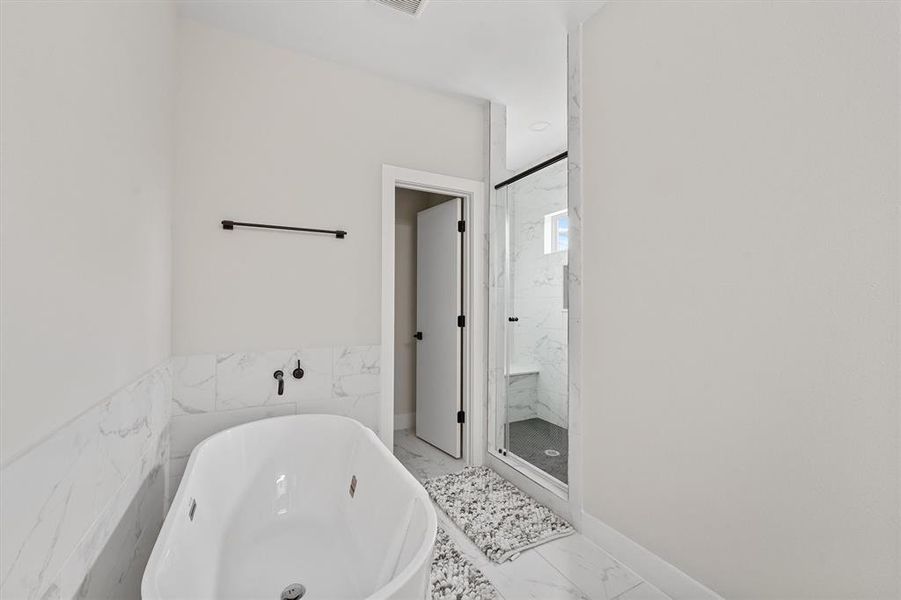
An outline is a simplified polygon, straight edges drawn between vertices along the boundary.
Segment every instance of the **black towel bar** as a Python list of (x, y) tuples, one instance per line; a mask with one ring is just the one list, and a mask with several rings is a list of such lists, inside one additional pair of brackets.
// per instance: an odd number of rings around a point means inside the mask
[(220, 222), (224, 230), (233, 230), (236, 226), (241, 227), (261, 228), (266, 229), (282, 230), (306, 232), (327, 234), (332, 235), (339, 239), (344, 239), (348, 232), (341, 230), (331, 230), (312, 228), (294, 227), (254, 223), (240, 222), (229, 220), (224, 220)]

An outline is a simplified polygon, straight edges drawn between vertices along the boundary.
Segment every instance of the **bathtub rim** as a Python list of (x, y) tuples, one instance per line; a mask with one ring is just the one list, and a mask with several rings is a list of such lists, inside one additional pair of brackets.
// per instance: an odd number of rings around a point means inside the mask
[(425, 538), (408, 564), (397, 576), (365, 598), (365, 600), (384, 600), (411, 582), (425, 563), (428, 574), (426, 596), (428, 595), (428, 584), (438, 525), (437, 514), (429, 496), (422, 484), (405, 468), (372, 430), (355, 419), (341, 415), (319, 414), (293, 414), (266, 418), (233, 426), (213, 434), (198, 443), (191, 452), (183, 475), (175, 495), (166, 513), (163, 523), (143, 572), (141, 583), (141, 600), (158, 600), (160, 596), (152, 577), (148, 576), (151, 571), (162, 559), (165, 544), (160, 542), (168, 539), (174, 526), (176, 511), (182, 509), (186, 492), (182, 482), (187, 481), (195, 468), (198, 458), (206, 446), (212, 441), (238, 429), (257, 427), (262, 423), (268, 423), (274, 421), (309, 420), (343, 421), (351, 423), (374, 443), (379, 453), (394, 464), (402, 472), (401, 476), (414, 484), (415, 495), (423, 504), (426, 516), (426, 533)]

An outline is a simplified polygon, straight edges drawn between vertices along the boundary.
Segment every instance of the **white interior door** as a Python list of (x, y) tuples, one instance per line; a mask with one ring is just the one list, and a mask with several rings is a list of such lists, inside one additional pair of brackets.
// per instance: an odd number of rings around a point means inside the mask
[(462, 273), (462, 236), (458, 229), (458, 223), (462, 218), (462, 199), (457, 198), (418, 213), (417, 218), (417, 333), (416, 363), (416, 436), (457, 458), (461, 457), (461, 441), (462, 425), (458, 423), (457, 413), (462, 410), (461, 378), (462, 360), (462, 334), (456, 318), (462, 314), (461, 297)]

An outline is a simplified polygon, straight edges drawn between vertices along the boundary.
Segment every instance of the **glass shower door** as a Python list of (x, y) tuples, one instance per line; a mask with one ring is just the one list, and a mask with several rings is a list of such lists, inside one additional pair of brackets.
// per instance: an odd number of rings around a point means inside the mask
[(505, 225), (503, 300), (503, 314), (499, 311), (504, 331), (503, 424), (506, 451), (561, 482), (567, 484), (568, 439), (567, 309), (566, 282), (568, 239), (567, 194), (567, 163), (564, 159), (507, 186), (504, 193)]

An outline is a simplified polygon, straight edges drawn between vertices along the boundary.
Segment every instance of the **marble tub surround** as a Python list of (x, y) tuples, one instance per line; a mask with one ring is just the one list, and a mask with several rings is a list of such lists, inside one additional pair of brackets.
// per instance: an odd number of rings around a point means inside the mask
[[(173, 379), (171, 453), (168, 486), (170, 499), (182, 476), (189, 455), (197, 443), (213, 434), (233, 426), (265, 418), (295, 414), (336, 414), (355, 418), (377, 432), (380, 391), (380, 345), (310, 347), (259, 352), (236, 352), (172, 357)], [(279, 397), (273, 373), (278, 369), (284, 372), (284, 393)], [(299, 362), (305, 374), (301, 379), (295, 379), (292, 374)]]
[[(284, 350), (261, 352), (241, 352), (173, 357), (173, 415), (198, 414), (258, 406), (295, 403), (301, 400), (312, 400), (332, 397), (333, 354), (332, 347), (299, 350)], [(284, 395), (277, 395), (277, 382), (272, 376), (277, 369), (285, 373)], [(305, 376), (297, 381), (292, 374), (299, 360)]]
[(380, 389), (380, 346), (360, 346), (353, 347), (333, 348), (333, 356), (332, 389), (334, 397), (348, 397), (378, 393)]
[[(120, 600), (139, 599), (141, 582), (144, 570), (167, 511), (165, 487), (166, 482), (164, 462), (165, 456), (160, 455), (159, 461), (145, 464), (152, 470), (146, 473), (139, 471), (133, 481), (128, 481), (119, 494), (116, 505), (126, 507), (118, 522), (111, 518), (99, 520), (94, 531), (89, 533), (88, 540), (62, 571), (58, 585), (61, 597), (90, 600), (105, 598)], [(82, 568), (86, 563), (91, 565), (85, 576), (81, 576)], [(106, 543), (102, 545), (96, 543), (96, 539), (105, 539)]]
[(173, 464), (180, 459), (186, 459), (197, 444), (213, 434), (235, 426), (266, 418), (296, 414), (296, 406), (293, 402), (276, 405), (243, 408), (186, 415), (174, 415), (172, 419), (170, 447), (170, 457)]
[(173, 415), (180, 414), (193, 414), (207, 412), (215, 410), (216, 381), (216, 355), (175, 356), (171, 360), (171, 366), (173, 378), (173, 386), (172, 409)]
[[(84, 588), (92, 590), (90, 597), (135, 598), (130, 592), (135, 573), (143, 571), (144, 550), (152, 544), (162, 520), (172, 392), (170, 365), (167, 361), (106, 398), (0, 470), (0, 513), (4, 528), (0, 543), (0, 598), (76, 597)], [(128, 554), (117, 561), (99, 561), (123, 538), (129, 537)], [(124, 553), (123, 547), (113, 553)]]
[[(331, 347), (304, 350), (257, 353), (235, 353), (216, 356), (216, 409), (223, 410), (270, 404), (278, 404), (329, 397), (334, 367), (332, 360), (333, 354)], [(283, 395), (277, 395), (277, 381), (272, 377), (276, 369), (284, 371), (285, 382)], [(293, 379), (292, 372), (299, 363), (305, 372), (302, 379)]]
[[(350, 398), (378, 394), (380, 390), (380, 347), (376, 345), (357, 346), (315, 347), (291, 350), (279, 350), (259, 352), (236, 352), (173, 357), (173, 415), (200, 414), (253, 407), (298, 403), (315, 402), (336, 398)], [(283, 370), (285, 379), (284, 392), (280, 397), (277, 393), (277, 381), (272, 377), (275, 370)], [(302, 379), (296, 379), (291, 375), (299, 363), (304, 372)]]

